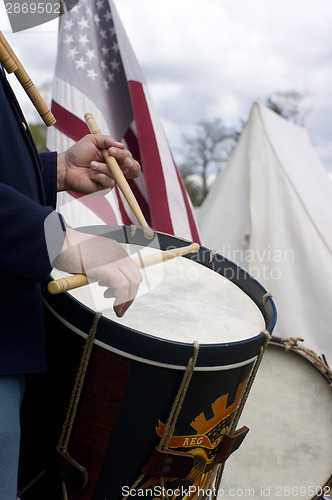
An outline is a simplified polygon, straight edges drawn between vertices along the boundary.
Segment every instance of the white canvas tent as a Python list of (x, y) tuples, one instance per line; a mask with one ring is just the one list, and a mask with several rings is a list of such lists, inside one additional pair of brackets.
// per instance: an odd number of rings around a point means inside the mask
[(285, 120), (275, 113), (259, 104), (254, 104), (248, 121), (226, 167), (216, 180), (199, 213), (199, 221), (205, 245), (218, 251), (250, 272), (273, 296), (278, 312), (278, 320), (274, 334), (281, 337), (303, 337), (303, 345), (320, 354), (325, 354), (330, 365), (332, 364), (332, 186), (327, 173), (314, 150), (306, 130)]

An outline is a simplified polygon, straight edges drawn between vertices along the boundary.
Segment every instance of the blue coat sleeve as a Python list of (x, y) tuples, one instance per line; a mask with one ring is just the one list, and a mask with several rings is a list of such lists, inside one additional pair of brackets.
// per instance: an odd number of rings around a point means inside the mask
[(41, 173), (44, 190), (45, 202), (45, 206), (51, 206), (55, 209), (56, 208), (57, 190), (57, 152), (46, 152), (44, 153), (40, 153), (40, 158), (43, 167)]
[[(2, 235), (0, 241), (0, 250), (1, 254), (0, 265), (0, 274), (2, 278), (15, 282), (26, 288), (28, 283), (40, 282), (45, 280), (51, 271), (52, 265), (49, 255), (50, 244), (52, 248), (52, 256), (60, 252), (64, 239), (64, 226), (61, 216), (53, 211), (53, 207), (41, 205), (7, 185), (0, 183), (0, 226), (2, 230)], [(48, 220), (48, 234), (52, 233), (52, 242), (47, 242), (45, 235), (45, 220)]]
[(51, 218), (52, 224), (52, 233), (60, 237), (58, 243), (52, 237), (53, 254), (62, 247), (64, 237), (60, 216), (55, 214), (56, 194), (57, 157), (56, 153), (49, 153), (38, 155), (30, 135), (23, 116), (10, 87), (4, 75), (0, 69), (0, 198), (0, 250), (1, 254), (0, 265), (0, 278), (13, 282), (17, 285), (33, 288), (34, 283), (40, 282), (47, 278), (52, 266), (49, 257), (48, 248), (44, 228), (45, 220), (49, 220), (49, 216), (54, 212), (55, 216)]

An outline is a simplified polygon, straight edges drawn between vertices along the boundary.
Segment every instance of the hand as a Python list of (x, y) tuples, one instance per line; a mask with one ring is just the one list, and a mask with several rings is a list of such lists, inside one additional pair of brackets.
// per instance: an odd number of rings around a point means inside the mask
[(123, 144), (117, 141), (110, 136), (100, 135), (87, 135), (71, 147), (65, 152), (58, 155), (57, 186), (57, 191), (71, 190), (83, 194), (90, 194), (105, 189), (114, 188), (114, 182), (100, 150), (107, 149), (110, 155), (114, 156), (117, 160), (120, 167), (127, 178), (137, 178), (140, 174), (140, 166), (138, 162), (132, 158), (131, 153), (127, 150)]
[(112, 239), (78, 232), (67, 226), (66, 240), (62, 250), (53, 265), (59, 269), (72, 274), (81, 273), (86, 274), (89, 281), (99, 281), (99, 286), (106, 286), (107, 290), (103, 293), (106, 298), (115, 297), (113, 308), (115, 313), (118, 317), (122, 317), (133, 302), (137, 294), (142, 278), (139, 268), (128, 255), (121, 245)]

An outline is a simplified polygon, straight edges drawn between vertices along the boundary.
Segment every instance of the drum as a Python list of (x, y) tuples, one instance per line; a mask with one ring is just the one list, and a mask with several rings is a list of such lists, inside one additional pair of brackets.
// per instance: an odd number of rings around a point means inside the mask
[(300, 351), (295, 350), (285, 351), (283, 341), (273, 337), (265, 353), (249, 398), (242, 415), (241, 420), (250, 427), (250, 432), (240, 449), (230, 457), (226, 464), (218, 498), (229, 496), (257, 498), (267, 497), (272, 500), (280, 498), (300, 498), (307, 499), (330, 498), (332, 479), (332, 427), (331, 422), (332, 408), (331, 379), (313, 361)]
[[(263, 330), (272, 331), (276, 321), (276, 310), (272, 300), (261, 285), (236, 265), (218, 254), (214, 255), (202, 246), (198, 252), (142, 270), (144, 278), (139, 295), (122, 319), (116, 318), (112, 310), (112, 301), (103, 299), (103, 289), (95, 283), (61, 295), (52, 296), (45, 292), (47, 344), (49, 367), (47, 374), (30, 378), (22, 411), (22, 438), (19, 487), (21, 500), (62, 500), (64, 483), (69, 500), (117, 500), (129, 494), (151, 498), (162, 498), (207, 498), (215, 473), (215, 458), (224, 434), (229, 430), (256, 359), (266, 338)], [(184, 246), (189, 242), (158, 232), (152, 241), (147, 241), (139, 228), (133, 236), (130, 228), (104, 226), (81, 229), (87, 232), (113, 238), (123, 244), (129, 253), (140, 254)], [(70, 462), (56, 448), (63, 431), (63, 423), (87, 337), (96, 316), (96, 311), (103, 311), (97, 324), (94, 342), (76, 412), (71, 426), (68, 447)], [(168, 464), (162, 474), (164, 480), (152, 474), (150, 464), (164, 431), (169, 438), (168, 447), (174, 453), (165, 464), (186, 460), (187, 473), (171, 473)], [(198, 350), (198, 357), (191, 370), (191, 378), (172, 432), (167, 431), (167, 422), (185, 373)], [(139, 477), (135, 491), (129, 490)]]

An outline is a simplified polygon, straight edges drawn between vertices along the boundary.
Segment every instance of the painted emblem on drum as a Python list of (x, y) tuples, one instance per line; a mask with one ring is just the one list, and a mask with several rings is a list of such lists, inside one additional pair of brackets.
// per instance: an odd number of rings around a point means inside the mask
[[(194, 465), (188, 477), (182, 482), (189, 488), (187, 494), (182, 498), (193, 500), (197, 498), (196, 494), (199, 489), (206, 488), (211, 488), (214, 478), (214, 458), (217, 453), (217, 448), (230, 426), (240, 402), (247, 380), (246, 378), (238, 387), (235, 398), (231, 404), (227, 406), (229, 393), (225, 394), (216, 399), (211, 405), (213, 415), (210, 419), (206, 419), (204, 412), (200, 413), (195, 419), (190, 422), (190, 426), (197, 432), (190, 435), (173, 435), (170, 440), (169, 444), (169, 448), (179, 451), (186, 451), (194, 456)], [(165, 426), (166, 425), (159, 420), (156, 428), (157, 436), (162, 437)], [(165, 478), (165, 481), (170, 487), (167, 491), (171, 491), (171, 485), (175, 480), (179, 485), (179, 481), (171, 478)], [(145, 488), (155, 483), (155, 479), (151, 479), (142, 486)], [(167, 500), (173, 500), (172, 496), (166, 495)]]

